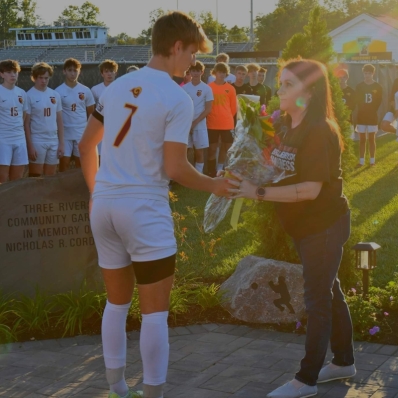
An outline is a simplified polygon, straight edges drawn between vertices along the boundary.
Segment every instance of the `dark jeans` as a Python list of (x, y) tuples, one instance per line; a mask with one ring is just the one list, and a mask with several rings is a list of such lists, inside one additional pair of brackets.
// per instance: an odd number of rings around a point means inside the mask
[(304, 299), (308, 318), (305, 348), (306, 352), (301, 362), (301, 369), (296, 375), (296, 379), (308, 385), (315, 385), (326, 355), (329, 339), (334, 356), (332, 363), (339, 366), (348, 366), (354, 363), (352, 332), (352, 324), (349, 310), (340, 287), (340, 282), (337, 275), (343, 252), (343, 246), (350, 236), (350, 213), (349, 211), (330, 227), (322, 232), (294, 241), (295, 245), (303, 266), (304, 290)]

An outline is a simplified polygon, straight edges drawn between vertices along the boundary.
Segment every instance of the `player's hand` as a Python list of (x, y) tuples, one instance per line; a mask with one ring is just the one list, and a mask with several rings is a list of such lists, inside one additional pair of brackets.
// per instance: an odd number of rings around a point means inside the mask
[(37, 159), (37, 153), (33, 145), (29, 145), (31, 146), (28, 146), (28, 154), (29, 160), (34, 161)]
[(231, 199), (240, 198), (257, 199), (256, 190), (257, 190), (257, 186), (248, 180), (243, 179), (243, 178), (240, 174), (235, 172), (229, 171), (228, 175), (235, 179), (234, 182), (238, 184), (229, 189), (230, 196), (228, 197)]
[(60, 144), (57, 151), (57, 156), (59, 159), (63, 157), (64, 155), (64, 145), (62, 144)]
[(228, 178), (218, 177), (217, 177), (213, 179), (214, 185), (213, 191), (211, 192), (217, 196), (230, 197), (230, 189), (234, 189), (240, 184), (236, 181), (232, 180)]

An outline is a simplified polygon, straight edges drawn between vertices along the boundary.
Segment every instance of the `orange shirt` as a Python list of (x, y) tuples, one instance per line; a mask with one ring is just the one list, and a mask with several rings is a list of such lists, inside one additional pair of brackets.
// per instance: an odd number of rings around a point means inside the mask
[(215, 130), (229, 130), (234, 129), (234, 116), (237, 111), (237, 101), (236, 92), (234, 88), (231, 84), (227, 83), (219, 85), (212, 81), (209, 85), (213, 92), (214, 99), (211, 111), (207, 117), (207, 128)]

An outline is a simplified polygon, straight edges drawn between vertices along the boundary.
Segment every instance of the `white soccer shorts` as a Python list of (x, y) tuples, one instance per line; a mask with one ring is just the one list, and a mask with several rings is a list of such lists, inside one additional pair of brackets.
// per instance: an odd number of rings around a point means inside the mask
[(376, 125), (356, 125), (356, 132), (359, 133), (377, 133), (378, 131), (378, 126)]
[(202, 149), (210, 147), (209, 146), (209, 142), (207, 129), (194, 129), (193, 131), (189, 136), (188, 144), (188, 148)]
[(90, 219), (92, 231), (98, 254), (100, 268), (117, 269), (130, 265), (132, 261), (141, 262), (158, 260), (172, 256), (177, 250), (176, 240), (174, 234), (174, 225), (170, 207), (167, 201), (128, 197), (112, 198), (94, 197)]
[(58, 149), (58, 142), (54, 142), (56, 141), (46, 143), (44, 142), (31, 142), (36, 150), (37, 156), (35, 161), (30, 160), (30, 163), (35, 164), (42, 164), (55, 165), (59, 163), (59, 160), (57, 155)]
[(16, 166), (26, 165), (29, 163), (26, 142), (20, 142), (22, 143), (10, 144), (6, 144), (0, 143), (0, 165), (11, 166), (9, 165)]
[(76, 157), (80, 157), (80, 155), (78, 147), (79, 142), (75, 140), (65, 140), (64, 147), (65, 148), (64, 152), (64, 156), (67, 157), (71, 157), (72, 155)]

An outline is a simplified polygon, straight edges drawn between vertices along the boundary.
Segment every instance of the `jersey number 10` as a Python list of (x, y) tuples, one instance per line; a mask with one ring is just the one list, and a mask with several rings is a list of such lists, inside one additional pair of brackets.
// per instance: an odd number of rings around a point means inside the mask
[(115, 140), (113, 145), (118, 148), (122, 142), (127, 134), (131, 126), (131, 122), (132, 118), (136, 111), (139, 108), (131, 104), (130, 104), (125, 103), (125, 108), (131, 109), (131, 112), (118, 134)]
[(51, 115), (51, 108), (44, 108), (44, 117), (50, 117)]

